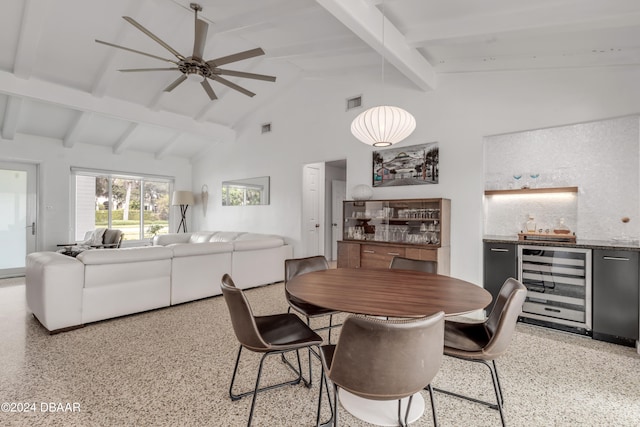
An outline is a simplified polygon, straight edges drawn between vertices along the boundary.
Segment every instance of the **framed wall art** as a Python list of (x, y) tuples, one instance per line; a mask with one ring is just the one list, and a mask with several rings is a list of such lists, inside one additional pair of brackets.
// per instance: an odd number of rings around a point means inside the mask
[(404, 147), (391, 148), (373, 152), (373, 160), (372, 187), (378, 187), (409, 185), (439, 184), (439, 154), (438, 141), (428, 143)]

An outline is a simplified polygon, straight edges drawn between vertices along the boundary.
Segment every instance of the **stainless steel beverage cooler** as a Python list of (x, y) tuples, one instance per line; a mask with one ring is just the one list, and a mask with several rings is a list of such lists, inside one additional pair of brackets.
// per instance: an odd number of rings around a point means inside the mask
[(591, 249), (554, 247), (548, 246), (520, 245), (518, 249), (518, 272), (519, 280), (527, 287), (528, 291), (521, 316), (521, 320), (536, 323), (541, 322), (545, 325), (589, 334), (592, 328), (591, 321), (592, 317), (591, 312), (592, 285), (591, 270)]

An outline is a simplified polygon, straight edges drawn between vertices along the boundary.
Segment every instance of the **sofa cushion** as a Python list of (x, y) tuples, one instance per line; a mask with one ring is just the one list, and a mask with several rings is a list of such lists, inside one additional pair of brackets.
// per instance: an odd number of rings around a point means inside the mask
[(191, 233), (171, 233), (167, 234), (156, 235), (153, 239), (153, 246), (165, 246), (170, 244), (183, 243), (188, 243), (191, 235)]
[(212, 242), (230, 242), (236, 240), (237, 238), (246, 233), (242, 232), (220, 231), (221, 232), (216, 232), (211, 238), (209, 241)]
[(253, 239), (237, 240), (233, 242), (234, 250), (237, 251), (244, 251), (264, 249), (279, 247), (284, 245), (284, 241), (282, 238), (273, 236), (259, 235), (262, 237), (255, 238)]
[(197, 255), (203, 255), (216, 253), (233, 252), (233, 244), (225, 242), (207, 242), (203, 243), (175, 244), (167, 246), (172, 249), (174, 257), (181, 257)]
[(192, 233), (189, 239), (189, 243), (203, 243), (209, 241), (209, 240), (214, 233), (215, 232), (207, 231), (200, 231)]
[(173, 251), (167, 247), (157, 246), (150, 246), (146, 247), (137, 247), (113, 249), (101, 249), (87, 250), (78, 255), (76, 258), (85, 264), (106, 264), (127, 263), (152, 260), (169, 259), (173, 256)]

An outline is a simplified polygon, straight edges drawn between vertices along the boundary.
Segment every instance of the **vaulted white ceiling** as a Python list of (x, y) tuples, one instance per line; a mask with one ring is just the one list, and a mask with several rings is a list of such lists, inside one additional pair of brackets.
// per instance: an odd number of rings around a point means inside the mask
[(259, 47), (267, 54), (225, 65), (227, 69), (277, 76), (276, 83), (226, 76), (231, 81), (257, 94), (252, 98), (219, 83), (210, 82), (219, 99), (211, 101), (200, 85), (188, 80), (170, 92), (162, 91), (181, 75), (178, 71), (122, 73), (118, 69), (167, 67), (166, 62), (94, 42), (98, 39), (164, 58), (174, 58), (170, 52), (121, 17), (130, 16), (181, 54), (191, 56), (194, 40), (194, 16), (187, 0), (3, 0), (0, 5), (0, 131), (3, 140), (14, 140), (18, 134), (45, 136), (70, 148), (79, 143), (109, 146), (116, 154), (131, 150), (151, 153), (160, 158), (167, 155), (192, 158), (213, 143), (234, 141), (236, 130), (258, 108), (268, 104), (297, 79), (331, 77), (380, 65), (381, 54), (414, 86), (422, 91), (437, 90), (439, 74), (561, 68), (637, 66), (640, 62), (640, 3), (636, 0), (282, 0), (198, 0), (203, 9), (198, 16), (210, 24), (203, 57), (208, 60)]

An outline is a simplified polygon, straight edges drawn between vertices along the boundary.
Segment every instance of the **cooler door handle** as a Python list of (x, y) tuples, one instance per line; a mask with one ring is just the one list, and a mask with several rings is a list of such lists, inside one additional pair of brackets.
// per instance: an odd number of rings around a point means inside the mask
[(606, 260), (623, 261), (628, 261), (631, 259), (623, 257), (618, 257), (604, 256), (603, 259)]

